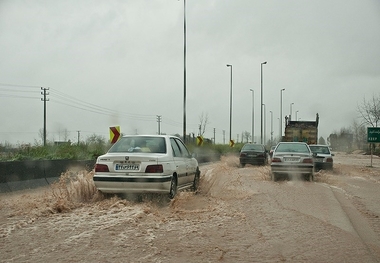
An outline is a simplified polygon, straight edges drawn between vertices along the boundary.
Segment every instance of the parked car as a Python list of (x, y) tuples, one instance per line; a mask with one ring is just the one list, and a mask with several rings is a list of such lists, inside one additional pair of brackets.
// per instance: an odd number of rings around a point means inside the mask
[(330, 170), (334, 169), (333, 168), (333, 158), (334, 154), (331, 153), (329, 146), (325, 145), (309, 145), (310, 148), (313, 153), (314, 163), (314, 167), (317, 171), (321, 169)]
[(307, 144), (302, 142), (280, 142), (276, 147), (273, 153), (271, 164), (271, 176), (273, 181), (276, 181), (281, 175), (285, 175), (290, 178), (293, 176), (301, 176), (310, 181), (313, 181), (314, 177), (314, 165), (312, 152)]
[(95, 185), (99, 191), (106, 193), (134, 193), (138, 194), (143, 193), (156, 193), (167, 194), (170, 199), (174, 198), (178, 190), (190, 188), (194, 191), (198, 188), (199, 183), (200, 173), (197, 160), (190, 153), (183, 141), (177, 137), (165, 135), (133, 135), (131, 136), (124, 136), (112, 146), (106, 154), (98, 157), (95, 166), (95, 173), (93, 178)]
[(244, 145), (240, 151), (239, 158), (240, 164), (243, 168), (246, 164), (259, 164), (264, 165), (268, 163), (268, 155), (264, 145), (260, 144), (256, 144), (248, 143)]

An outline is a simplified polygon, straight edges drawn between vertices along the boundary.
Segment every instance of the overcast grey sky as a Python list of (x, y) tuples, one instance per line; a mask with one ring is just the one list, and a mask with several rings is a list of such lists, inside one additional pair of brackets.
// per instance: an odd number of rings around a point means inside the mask
[[(161, 132), (169, 134), (183, 134), (183, 1), (167, 0), (83, 1), (79, 0), (55, 1), (0, 0), (0, 100), (2, 112), (0, 119), (0, 143), (32, 143), (40, 140), (39, 130), (43, 128), (43, 107), (41, 87), (48, 88), (47, 117), (48, 140), (63, 140), (63, 130), (69, 131), (69, 139), (76, 142), (78, 130), (82, 140), (94, 133), (109, 138), (109, 126), (120, 126), (123, 133), (156, 134), (158, 130), (156, 115), (162, 115)], [(319, 135), (325, 138), (332, 132), (351, 125), (357, 116), (357, 106), (364, 100), (380, 94), (380, 0), (322, 0), (316, 1), (294, 0), (186, 0), (187, 42), (187, 133), (198, 133), (199, 119), (202, 113), (210, 119), (204, 136), (211, 139), (215, 128), (216, 143), (223, 143), (223, 129), (227, 143), (229, 136), (230, 69), (225, 64), (233, 64), (232, 138), (245, 131), (251, 132), (252, 93), (249, 89), (254, 89), (255, 136), (260, 137), (260, 67), (262, 62), (267, 61), (263, 68), (263, 85), (266, 114), (266, 139), (270, 138), (270, 111), (273, 112), (273, 137), (279, 137), (280, 91), (283, 87), (283, 115), (289, 115), (291, 102), (293, 115), (302, 120), (315, 120), (316, 113), (320, 114)]]

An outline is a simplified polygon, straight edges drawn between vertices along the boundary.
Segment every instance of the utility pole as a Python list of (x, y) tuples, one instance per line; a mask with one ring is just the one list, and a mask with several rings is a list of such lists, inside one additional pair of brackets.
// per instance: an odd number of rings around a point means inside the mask
[(214, 135), (213, 138), (214, 136), (214, 144), (216, 144), (215, 137), (215, 133), (216, 129), (214, 127), (213, 131)]
[(45, 147), (46, 145), (46, 102), (50, 100), (45, 97), (50, 94), (46, 91), (50, 89), (49, 88), (45, 88), (41, 87), (42, 92), (41, 93), (43, 96), (44, 97), (40, 99), (44, 102), (44, 120), (43, 137), (43, 141)]
[(78, 139), (78, 146), (80, 142), (80, 131), (77, 131), (78, 135), (77, 137)]
[(158, 135), (162, 134), (161, 133), (160, 122), (161, 124), (161, 115), (157, 115), (158, 129)]
[(184, 0), (184, 81), (183, 85), (184, 87), (183, 92), (184, 90), (183, 105), (183, 140), (186, 144), (186, 0)]

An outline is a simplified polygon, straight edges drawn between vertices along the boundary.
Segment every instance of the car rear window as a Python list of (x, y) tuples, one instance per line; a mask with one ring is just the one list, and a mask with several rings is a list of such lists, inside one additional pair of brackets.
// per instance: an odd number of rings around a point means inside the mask
[(310, 153), (308, 146), (305, 144), (284, 143), (278, 145), (275, 151), (278, 152), (293, 152), (306, 153)]
[(263, 151), (263, 146), (261, 145), (249, 144), (247, 144), (243, 146), (242, 150), (246, 150), (251, 151), (249, 150), (256, 151)]
[(166, 153), (166, 147), (165, 138), (161, 137), (141, 136), (132, 136), (130, 137), (123, 137), (112, 146), (108, 152), (112, 153), (119, 152), (136, 152), (157, 153)]
[(326, 154), (330, 154), (329, 148), (324, 146), (310, 146), (311, 151), (314, 153)]

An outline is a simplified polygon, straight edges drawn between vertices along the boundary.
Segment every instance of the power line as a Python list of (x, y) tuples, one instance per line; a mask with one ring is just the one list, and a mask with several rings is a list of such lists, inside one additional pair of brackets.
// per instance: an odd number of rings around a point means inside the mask
[(10, 84), (0, 83), (0, 86), (16, 87), (31, 88), (35, 88), (39, 89), (41, 87), (39, 86), (30, 85), (26, 85)]

